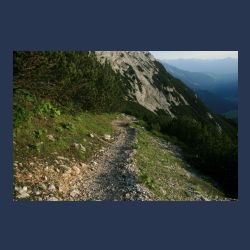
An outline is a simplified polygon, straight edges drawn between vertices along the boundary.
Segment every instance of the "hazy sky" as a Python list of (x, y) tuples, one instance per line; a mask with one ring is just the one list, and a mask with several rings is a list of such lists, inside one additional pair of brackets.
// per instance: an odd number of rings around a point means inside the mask
[(238, 51), (149, 51), (158, 59), (189, 59), (193, 58), (198, 59), (222, 59), (230, 57), (234, 58), (238, 58)]

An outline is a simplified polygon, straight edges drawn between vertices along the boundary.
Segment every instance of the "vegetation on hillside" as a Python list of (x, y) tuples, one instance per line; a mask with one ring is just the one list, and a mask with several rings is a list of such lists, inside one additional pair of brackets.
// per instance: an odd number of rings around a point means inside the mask
[(114, 113), (109, 113), (72, 112), (72, 109), (57, 105), (50, 100), (46, 100), (35, 96), (25, 90), (20, 89), (14, 91), (14, 126), (13, 139), (15, 143), (14, 150), (14, 160), (23, 162), (34, 157), (53, 162), (57, 156), (65, 156), (70, 159), (87, 160), (92, 156), (93, 152), (102, 146), (102, 138), (104, 134), (113, 134), (113, 129), (111, 123), (118, 116)]
[(159, 69), (159, 74), (155, 79), (157, 85), (171, 83), (179, 92), (184, 93), (184, 96), (191, 105), (176, 107), (175, 111), (178, 115), (177, 119), (173, 119), (166, 115), (165, 111), (159, 110), (157, 115), (141, 107), (137, 104), (131, 103), (126, 110), (129, 114), (134, 115), (145, 121), (149, 130), (154, 131), (159, 131), (164, 134), (174, 136), (184, 145), (187, 156), (187, 160), (201, 172), (213, 178), (227, 195), (234, 198), (238, 197), (238, 146), (237, 127), (235, 123), (221, 116), (214, 114), (211, 120), (207, 114), (209, 111), (199, 99), (195, 97), (194, 92), (187, 87), (180, 81), (167, 73), (163, 66), (156, 62)]
[[(182, 93), (191, 105), (187, 107), (183, 106), (175, 109), (178, 115), (178, 119), (172, 119), (164, 112), (160, 110), (157, 115), (131, 100), (126, 102), (124, 97), (128, 89), (129, 82), (114, 72), (109, 64), (100, 64), (93, 53), (87, 52), (14, 52), (14, 103), (13, 107), (14, 117), (14, 140), (19, 141), (14, 153), (18, 156), (35, 154), (42, 156), (54, 150), (63, 154), (71, 154), (70, 145), (77, 142), (72, 140), (84, 135), (93, 130), (98, 134), (104, 133), (103, 126), (106, 131), (110, 129), (110, 122), (115, 115), (101, 115), (89, 116), (87, 112), (125, 112), (145, 121), (147, 130), (160, 132), (164, 134), (173, 136), (182, 142), (188, 154), (187, 160), (195, 166), (202, 172), (209, 175), (217, 181), (228, 196), (236, 198), (238, 194), (237, 183), (237, 157), (238, 153), (237, 142), (237, 127), (221, 117), (214, 116), (214, 121), (203, 115), (207, 112), (206, 108), (192, 92), (179, 81), (168, 74), (159, 63), (159, 73), (154, 82), (160, 89), (163, 84), (172, 84), (178, 91)], [(56, 141), (47, 138), (51, 133), (55, 137)], [(79, 157), (87, 157), (88, 151), (84, 154), (80, 154)], [(41, 142), (49, 141), (45, 146)], [(91, 143), (89, 149), (91, 150)]]
[(187, 117), (182, 117), (182, 118), (174, 120), (162, 126), (162, 132), (176, 137), (186, 145), (186, 152), (188, 152), (187, 160), (201, 172), (210, 176), (219, 183), (227, 195), (233, 197), (237, 197), (238, 173), (237, 175), (238, 167), (238, 152), (237, 141), (232, 139), (225, 133), (212, 126), (203, 124)]
[(81, 110), (110, 111), (118, 108), (120, 104), (120, 100), (122, 96), (122, 90), (119, 75), (115, 74), (108, 63), (103, 65), (98, 63), (93, 53), (85, 52), (14, 52), (14, 79), (15, 87), (25, 89), (37, 96), (55, 101), (64, 106), (75, 104), (78, 110), (81, 109)]
[(194, 169), (190, 169), (191, 167), (185, 161), (176, 155), (170, 147), (174, 147), (172, 143), (167, 144), (172, 146), (167, 146), (166, 143), (153, 133), (145, 130), (139, 125), (135, 125), (137, 132), (138, 141), (137, 146), (136, 163), (139, 169), (139, 177), (142, 183), (144, 183), (160, 200), (198, 200), (202, 199), (217, 200), (224, 199), (225, 197), (222, 192), (215, 188), (209, 181), (196, 176)]

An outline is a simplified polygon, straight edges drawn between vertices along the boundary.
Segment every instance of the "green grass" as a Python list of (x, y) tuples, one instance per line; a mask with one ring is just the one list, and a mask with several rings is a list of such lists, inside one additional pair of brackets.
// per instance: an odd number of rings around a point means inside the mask
[(135, 125), (137, 132), (138, 141), (137, 146), (137, 152), (135, 157), (137, 166), (139, 169), (139, 177), (142, 183), (144, 183), (160, 200), (193, 200), (194, 198), (193, 192), (196, 192), (209, 199), (215, 199), (224, 198), (224, 195), (206, 180), (196, 177), (195, 174), (190, 174), (191, 171), (188, 171), (186, 163), (181, 159), (177, 157), (165, 149), (157, 142), (155, 134), (149, 132), (143, 129), (141, 126)]
[[(23, 160), (30, 157), (36, 156), (42, 158), (54, 158), (54, 153), (72, 158), (73, 157), (80, 160), (85, 160), (90, 157), (97, 148), (101, 146), (102, 142), (97, 138), (102, 136), (105, 134), (113, 134), (113, 129), (111, 123), (116, 117), (116, 114), (105, 114), (81, 113), (83, 114), (73, 115), (63, 114), (55, 118), (47, 117), (39, 118), (35, 117), (31, 117), (26, 123), (14, 130), (14, 140), (16, 144), (14, 152), (15, 160)], [(77, 143), (81, 144), (86, 148), (86, 152), (82, 153), (71, 147), (73, 143)], [(48, 135), (52, 135), (55, 140), (53, 141), (49, 140)], [(94, 134), (94, 139), (89, 136), (90, 133)]]
[[(113, 134), (113, 128), (111, 123), (118, 115), (114, 113), (100, 113), (102, 114), (86, 112), (71, 113), (45, 100), (38, 99), (25, 92), (21, 92), (14, 96), (14, 118), (15, 122), (14, 127), (13, 139), (15, 143), (14, 150), (14, 160), (25, 162), (31, 158), (36, 157), (49, 161), (54, 159), (58, 155), (64, 156), (70, 158), (74, 158), (78, 160), (86, 160), (93, 155), (93, 153), (101, 147), (103, 142), (99, 138), (106, 134)], [(72, 147), (74, 143), (82, 144), (87, 149), (84, 153)], [(52, 134), (54, 142), (47, 137)], [(94, 138), (90, 138), (90, 133), (94, 134)], [(18, 113), (19, 109), (23, 111), (22, 113)]]

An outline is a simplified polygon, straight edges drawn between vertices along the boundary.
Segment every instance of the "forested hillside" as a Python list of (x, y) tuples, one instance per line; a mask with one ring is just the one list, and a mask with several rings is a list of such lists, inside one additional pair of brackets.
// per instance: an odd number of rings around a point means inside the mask
[(15, 87), (20, 88), (24, 88), (40, 97), (49, 99), (57, 102), (62, 105), (67, 106), (67, 104), (75, 104), (77, 108), (84, 110), (109, 110), (116, 109), (119, 104), (118, 100), (121, 99), (122, 84), (119, 84), (120, 78), (113, 71), (108, 64), (101, 65), (101, 64), (97, 62), (93, 53), (85, 52), (19, 52), (14, 54), (14, 77)]
[[(41, 138), (45, 132), (34, 128), (45, 122), (50, 129), (49, 123), (53, 121), (60, 126), (59, 130), (69, 131), (69, 142), (71, 134), (76, 133), (77, 119), (83, 122), (81, 114), (93, 113), (98, 114), (107, 113), (126, 113), (134, 116), (145, 123), (146, 130), (160, 134), (165, 138), (172, 137), (184, 150), (186, 160), (202, 173), (209, 176), (218, 183), (227, 196), (236, 198), (238, 193), (237, 186), (237, 129), (235, 125), (226, 119), (215, 115), (210, 112), (193, 92), (180, 81), (169, 75), (161, 64), (148, 58), (146, 63), (142, 61), (140, 65), (138, 63), (136, 72), (131, 65), (126, 65), (126, 73), (122, 73), (118, 70), (114, 70), (114, 65), (107, 58), (100, 63), (94, 52), (15, 52), (13, 56), (14, 64), (14, 104), (13, 108), (14, 124), (14, 142), (18, 141), (25, 134), (22, 134), (26, 125), (30, 124), (31, 128), (35, 130), (35, 138)], [(155, 67), (152, 79), (154, 87), (147, 85), (145, 73), (142, 80), (138, 72), (142, 72), (146, 65), (147, 70), (151, 72), (151, 64)], [(42, 146), (35, 143), (29, 143), (28, 148), (32, 148), (39, 156)], [(30, 154), (30, 149), (20, 149), (14, 153), (18, 158), (23, 154)], [(155, 98), (159, 97), (155, 104), (153, 99), (147, 100), (151, 95), (150, 90), (154, 91)], [(144, 92), (144, 88), (149, 91), (145, 99), (140, 99)], [(149, 110), (152, 105), (159, 106), (156, 110)], [(106, 117), (103, 124), (96, 122), (101, 126), (106, 124)], [(119, 64), (115, 64), (116, 68), (121, 69)], [(138, 88), (133, 85), (135, 81)], [(67, 121), (66, 117), (73, 120)], [(23, 142), (24, 148), (27, 142)], [(66, 152), (70, 154), (71, 150)]]

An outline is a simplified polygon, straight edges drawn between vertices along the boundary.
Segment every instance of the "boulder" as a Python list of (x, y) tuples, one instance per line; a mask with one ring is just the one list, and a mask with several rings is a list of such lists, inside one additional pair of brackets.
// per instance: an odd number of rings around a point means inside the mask
[(111, 135), (107, 134), (103, 134), (105, 135), (103, 136), (105, 140), (109, 141), (110, 139), (111, 141)]
[(87, 165), (85, 163), (81, 162), (80, 165), (82, 167), (86, 167)]
[(79, 195), (80, 194), (79, 190), (75, 189), (76, 190), (71, 191), (70, 196), (74, 198), (75, 197)]
[[(69, 161), (69, 159), (65, 157), (61, 156), (57, 156), (57, 158), (58, 160)], [(56, 159), (55, 162), (57, 163), (59, 162), (56, 162)]]
[(28, 191), (28, 187), (26, 186), (23, 187), (23, 188), (19, 190), (20, 194), (22, 192), (27, 192)]
[(18, 167), (18, 163), (15, 162), (13, 165), (14, 167)]
[(46, 184), (42, 183), (38, 186), (42, 189), (44, 190), (48, 189), (47, 188)]
[(76, 149), (81, 151), (84, 152), (86, 151), (86, 148), (81, 144), (75, 143), (71, 146), (74, 147)]
[(55, 197), (50, 197), (46, 200), (49, 201), (57, 201), (59, 200)]
[(73, 166), (72, 169), (76, 175), (80, 174), (80, 172), (81, 172), (79, 168), (75, 166)]
[(20, 199), (24, 199), (29, 197), (30, 195), (27, 193), (24, 193), (17, 195), (17, 198)]
[(53, 143), (55, 140), (54, 136), (50, 134), (51, 135), (47, 135), (48, 140), (52, 141)]
[(95, 166), (99, 164), (95, 161), (91, 161), (91, 163)]
[(16, 188), (16, 189), (19, 193), (17, 196), (18, 199), (24, 199), (29, 197), (31, 195), (29, 195), (27, 186), (25, 186), (21, 188)]
[(60, 165), (59, 168), (64, 172), (72, 170), (71, 169), (71, 168), (65, 165)]
[(48, 190), (53, 192), (57, 189), (56, 188), (54, 184), (50, 184), (52, 185), (49, 185)]
[(202, 201), (209, 201), (211, 200), (205, 197), (202, 196), (200, 197)]

